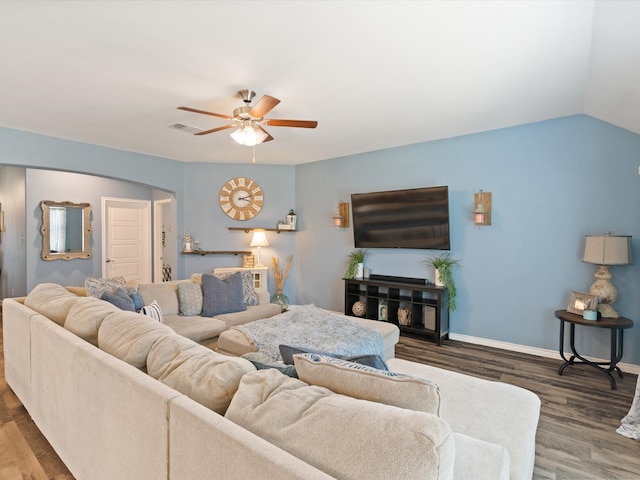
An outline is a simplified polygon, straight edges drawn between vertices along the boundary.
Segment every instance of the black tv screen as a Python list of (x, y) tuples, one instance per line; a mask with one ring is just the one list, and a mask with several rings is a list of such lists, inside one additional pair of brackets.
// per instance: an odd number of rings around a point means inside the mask
[(450, 243), (448, 186), (433, 187), (366, 193), (351, 194), (354, 241), (356, 248), (396, 248), (450, 250)]

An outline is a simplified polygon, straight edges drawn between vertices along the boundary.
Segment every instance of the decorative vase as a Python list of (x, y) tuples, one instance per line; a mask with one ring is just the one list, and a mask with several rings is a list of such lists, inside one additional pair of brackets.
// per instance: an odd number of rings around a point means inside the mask
[(444, 282), (442, 281), (439, 269), (436, 268), (435, 271), (435, 285), (438, 286), (444, 286)]
[(281, 306), (281, 310), (282, 312), (286, 312), (288, 310), (289, 306), (289, 301), (288, 297), (284, 294), (282, 293), (282, 289), (278, 289), (276, 295), (275, 293), (272, 297), (271, 295), (270, 303), (277, 304)]
[(363, 278), (364, 276), (364, 264), (362, 263), (358, 263), (357, 265), (356, 278)]

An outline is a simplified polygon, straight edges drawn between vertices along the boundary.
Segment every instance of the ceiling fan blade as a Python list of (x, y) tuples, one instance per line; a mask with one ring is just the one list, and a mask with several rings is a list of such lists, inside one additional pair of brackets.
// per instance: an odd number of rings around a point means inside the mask
[(257, 128), (263, 132), (267, 135), (267, 138), (260, 143), (262, 143), (270, 141), (274, 139), (264, 128), (258, 125)]
[(280, 100), (274, 97), (268, 95), (264, 95), (252, 109), (249, 113), (253, 117), (258, 118), (262, 118), (278, 104), (280, 103)]
[(233, 118), (232, 116), (205, 111), (188, 107), (182, 106), (176, 108), (178, 108), (178, 109), (190, 112), (208, 115), (225, 119), (232, 120)]
[(235, 124), (229, 124), (223, 126), (208, 130), (207, 130), (193, 134), (196, 135), (204, 135), (208, 134), (227, 129), (237, 127), (237, 125)]
[(298, 120), (293, 120), (273, 119), (269, 119), (264, 122), (270, 126), (294, 127), (305, 128), (316, 128), (318, 124), (318, 121)]

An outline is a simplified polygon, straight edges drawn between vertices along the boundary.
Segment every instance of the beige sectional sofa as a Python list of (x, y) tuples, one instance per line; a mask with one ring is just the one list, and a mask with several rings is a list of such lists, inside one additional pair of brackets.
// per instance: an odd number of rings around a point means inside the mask
[[(540, 400), (531, 392), (506, 384), (496, 383), (396, 359), (388, 360), (391, 370), (431, 380), (391, 376), (346, 368), (346, 375), (358, 375), (357, 380), (340, 383), (343, 365), (314, 365), (315, 359), (295, 356), (301, 379), (290, 378), (274, 370), (256, 370), (250, 361), (217, 353), (140, 314), (121, 311), (96, 299), (78, 297), (54, 284), (40, 285), (24, 299), (4, 299), (3, 320), (6, 379), (39, 428), (76, 478), (96, 480), (120, 478), (151, 479), (316, 479), (333, 478), (356, 479), (432, 478), (437, 479), (523, 479), (532, 477)], [(84, 323), (97, 329), (97, 345), (64, 327)], [(405, 392), (412, 405), (395, 406), (393, 396)], [(384, 389), (389, 398), (372, 398)], [(332, 369), (326, 376), (317, 367)], [(399, 383), (407, 383), (411, 390), (405, 390)], [(315, 374), (319, 382), (308, 382)], [(336, 393), (345, 390), (361, 394)]]

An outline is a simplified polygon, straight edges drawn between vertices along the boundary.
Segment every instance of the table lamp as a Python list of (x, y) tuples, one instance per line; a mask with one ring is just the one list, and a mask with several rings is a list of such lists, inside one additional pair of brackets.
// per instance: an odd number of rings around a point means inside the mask
[(612, 275), (610, 272), (610, 266), (615, 265), (626, 265), (632, 263), (631, 248), (631, 236), (614, 236), (609, 232), (602, 236), (586, 236), (583, 262), (595, 264), (599, 266), (597, 271), (593, 276), (597, 279), (590, 288), (589, 294), (593, 295), (597, 295), (599, 299), (598, 309), (603, 317), (610, 318), (618, 318), (619, 315), (612, 306), (618, 295), (616, 287), (611, 283)]
[(261, 267), (265, 266), (261, 263), (260, 252), (262, 247), (269, 246), (268, 242), (266, 238), (266, 235), (264, 231), (254, 231), (252, 239), (249, 247), (257, 247), (257, 262), (256, 267)]

